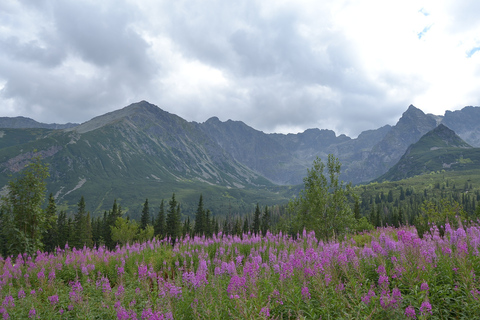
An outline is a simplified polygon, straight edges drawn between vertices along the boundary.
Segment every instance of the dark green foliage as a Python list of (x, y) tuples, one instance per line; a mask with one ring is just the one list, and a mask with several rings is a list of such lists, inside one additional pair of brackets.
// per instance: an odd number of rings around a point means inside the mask
[(106, 221), (105, 221), (103, 226), (104, 228), (104, 238), (106, 247), (110, 249), (113, 249), (117, 243), (117, 242), (112, 239), (112, 227), (114, 227), (117, 219), (118, 218), (122, 216), (121, 208), (117, 203), (116, 199), (115, 199), (111, 210), (106, 217)]
[(195, 215), (195, 219), (194, 234), (200, 236), (206, 233), (206, 225), (208, 221), (206, 221), (205, 215), (205, 211), (203, 207), (203, 197), (201, 194), (200, 197), (197, 210)]
[(150, 220), (150, 215), (149, 210), (148, 199), (147, 197), (143, 206), (141, 218), (140, 227), (143, 231), (146, 228)]
[(46, 226), (45, 231), (42, 238), (42, 241), (44, 245), (44, 250), (49, 252), (53, 252), (58, 243), (57, 214), (56, 204), (52, 193), (50, 193), (46, 210)]
[(21, 173), (17, 179), (9, 182), (9, 189), (7, 197), (3, 199), (2, 204), (5, 224), (4, 228), (6, 238), (8, 239), (7, 250), (8, 254), (28, 253), (32, 254), (39, 250), (43, 249), (42, 236), (46, 232), (48, 225), (45, 210), (42, 209), (42, 205), (45, 201), (46, 185), (45, 181), (49, 175), (48, 166), (43, 164), (40, 157), (34, 157), (31, 162)]
[(90, 214), (86, 212), (86, 205), (83, 195), (78, 203), (78, 208), (76, 213), (74, 216), (74, 225), (75, 231), (72, 246), (79, 248), (83, 248), (83, 246), (92, 247), (93, 243), (92, 238), (92, 231), (90, 218)]
[(157, 217), (155, 221), (154, 230), (154, 235), (162, 239), (166, 236), (166, 226), (165, 215), (164, 204), (164, 200), (162, 199)]
[(169, 202), (169, 207), (167, 211), (166, 222), (166, 234), (171, 240), (173, 245), (177, 239), (180, 235), (180, 225), (181, 221), (180, 216), (181, 216), (180, 211), (180, 206), (175, 198), (175, 193), (173, 193), (172, 198)]
[(312, 168), (307, 171), (307, 175), (304, 179), (305, 186), (298, 197), (290, 202), (290, 210), (296, 214), (297, 232), (306, 229), (315, 231), (316, 236), (327, 241), (346, 232), (348, 228), (353, 227), (354, 221), (354, 216), (348, 200), (352, 192), (350, 185), (345, 186), (339, 180), (341, 166), (339, 160), (330, 154), (328, 157), (327, 168), (327, 176), (324, 175), (325, 166), (318, 157), (314, 162)]
[(265, 236), (270, 226), (270, 213), (268, 209), (268, 206), (265, 206), (264, 212), (262, 216), (261, 223), (261, 231), (263, 236)]
[(249, 223), (248, 218), (249, 217), (245, 216), (243, 227), (243, 233), (246, 234), (248, 233), (249, 229)]
[(70, 228), (68, 219), (65, 211), (60, 211), (57, 220), (57, 229), (58, 235), (57, 240), (57, 244), (60, 248), (64, 248), (67, 242), (69, 242), (70, 236)]
[(261, 212), (260, 214), (260, 209), (258, 203), (257, 203), (254, 215), (253, 226), (252, 231), (255, 235), (259, 234), (260, 228), (260, 222), (261, 224), (260, 218)]

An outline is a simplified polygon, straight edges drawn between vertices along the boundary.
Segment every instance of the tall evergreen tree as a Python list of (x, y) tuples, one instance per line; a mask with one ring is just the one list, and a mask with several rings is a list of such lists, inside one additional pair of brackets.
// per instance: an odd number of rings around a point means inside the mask
[(259, 233), (260, 229), (260, 222), (261, 224), (260, 217), (261, 213), (260, 210), (258, 203), (257, 204), (254, 215), (253, 226), (253, 230), (252, 230), (255, 235), (256, 235)]
[(195, 219), (194, 234), (200, 236), (204, 234), (205, 232), (205, 211), (203, 207), (203, 197), (201, 194), (200, 197), (197, 210), (195, 217)]
[(43, 235), (42, 241), (44, 245), (44, 251), (52, 252), (58, 244), (58, 233), (56, 221), (57, 220), (56, 211), (57, 211), (56, 206), (55, 200), (52, 193), (50, 193), (47, 207), (45, 211), (46, 223), (45, 233)]
[(58, 216), (57, 219), (57, 226), (56, 226), (58, 234), (57, 240), (57, 244), (59, 247), (63, 249), (68, 241), (69, 241), (69, 236), (68, 223), (67, 216), (65, 211), (60, 211)]
[(163, 239), (166, 235), (166, 224), (165, 217), (164, 204), (164, 200), (162, 199), (157, 217), (155, 221), (154, 231), (154, 235), (160, 237), (158, 238)]
[(86, 211), (85, 198), (82, 196), (78, 204), (77, 212), (74, 217), (74, 226), (75, 230), (73, 246), (77, 248), (82, 248), (84, 245), (90, 247), (92, 244), (92, 236), (91, 223), (89, 220), (90, 215)]
[(175, 198), (175, 193), (173, 193), (172, 198), (169, 203), (169, 209), (167, 210), (166, 223), (167, 236), (171, 238), (172, 245), (174, 245), (177, 237), (179, 237), (180, 233), (180, 207), (178, 203)]
[(262, 217), (261, 226), (262, 235), (265, 236), (269, 228), (270, 224), (270, 214), (268, 208), (268, 206), (265, 206), (264, 212)]
[(122, 216), (121, 209), (121, 208), (117, 203), (116, 198), (112, 207), (112, 210), (108, 213), (106, 222), (104, 225), (105, 244), (107, 248), (112, 249), (114, 249), (117, 242), (112, 239), (112, 227), (114, 227), (117, 219), (118, 218)]
[(248, 233), (249, 229), (249, 223), (248, 218), (249, 217), (245, 216), (243, 227), (243, 233), (246, 234)]
[(211, 212), (209, 209), (207, 209), (205, 215), (205, 225), (204, 223), (205, 235), (208, 237), (212, 237), (213, 229), (213, 221), (212, 223), (213, 217), (212, 218), (212, 219), (210, 218)]
[(146, 228), (149, 222), (150, 218), (149, 207), (148, 203), (148, 199), (147, 197), (143, 206), (141, 218), (140, 228), (143, 230)]

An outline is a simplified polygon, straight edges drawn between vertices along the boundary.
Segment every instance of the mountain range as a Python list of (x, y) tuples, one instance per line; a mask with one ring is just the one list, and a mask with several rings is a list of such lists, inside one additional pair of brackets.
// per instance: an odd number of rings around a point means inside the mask
[(365, 131), (354, 139), (330, 130), (310, 129), (298, 134), (268, 134), (255, 129), (240, 121), (221, 121), (215, 116), (202, 123), (189, 122), (143, 100), (115, 111), (94, 118), (82, 124), (52, 125), (41, 124), (31, 119), (21, 117), (0, 119), (0, 187), (6, 185), (10, 175), (19, 172), (34, 154), (40, 154), (49, 165), (50, 175), (47, 187), (65, 209), (72, 208), (83, 194), (90, 203), (90, 211), (97, 213), (107, 210), (116, 198), (134, 215), (140, 210), (137, 206), (146, 198), (156, 206), (161, 199), (168, 199), (174, 191), (178, 193), (187, 211), (193, 209), (200, 193), (218, 211), (247, 212), (257, 203), (270, 204), (286, 201), (298, 192), (302, 180), (315, 158), (326, 159), (328, 154), (334, 154), (342, 164), (342, 179), (356, 184), (368, 182), (380, 177), (391, 180), (410, 174), (406, 163), (395, 172), (404, 172), (397, 176), (384, 176), (407, 154), (419, 153), (410, 148), (428, 134), (436, 136), (451, 132), (460, 140), (455, 142), (457, 149), (465, 150), (480, 147), (480, 107), (467, 107), (457, 111), (448, 111), (442, 116), (427, 114), (411, 105), (394, 126), (386, 125), (377, 129)]

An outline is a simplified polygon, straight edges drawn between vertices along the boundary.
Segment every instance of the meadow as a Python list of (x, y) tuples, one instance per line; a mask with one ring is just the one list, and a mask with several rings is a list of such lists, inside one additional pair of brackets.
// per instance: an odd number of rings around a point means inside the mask
[(245, 234), (241, 237), (218, 234), (210, 238), (199, 237), (179, 239), (173, 248), (168, 240), (155, 240), (123, 246), (110, 251), (103, 247), (79, 250), (59, 247), (54, 254), (38, 252), (35, 256), (20, 255), (16, 257), (0, 258), (0, 315), (5, 319), (282, 319), (470, 319), (480, 315), (480, 262), (479, 258), (480, 230), (479, 225), (461, 226), (454, 230), (447, 224), (442, 238), (435, 226), (420, 239), (413, 227), (379, 228), (371, 232), (349, 236), (326, 243), (317, 240), (313, 232), (300, 234), (294, 239), (285, 235), (268, 233), (265, 237)]

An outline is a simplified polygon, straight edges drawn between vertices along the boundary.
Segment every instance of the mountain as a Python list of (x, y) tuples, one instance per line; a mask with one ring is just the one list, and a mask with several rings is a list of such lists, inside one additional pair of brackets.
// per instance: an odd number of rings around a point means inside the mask
[(79, 125), (74, 123), (60, 124), (55, 124), (57, 123), (49, 124), (41, 123), (34, 120), (26, 117), (19, 116), (17, 117), (0, 117), (0, 128), (17, 128), (15, 129), (33, 128), (55, 129), (55, 130), (71, 128)]
[(480, 148), (473, 148), (459, 137), (455, 132), (444, 125), (440, 123), (437, 127), (426, 134), (417, 142), (409, 147), (398, 163), (393, 166), (387, 173), (375, 180), (379, 181), (395, 181), (434, 171), (440, 171), (480, 169)]
[[(466, 107), (460, 111), (448, 112), (443, 117), (426, 114), (411, 104), (394, 126), (389, 125), (363, 132), (355, 139), (342, 135), (337, 136), (332, 130), (309, 129), (299, 134), (268, 134), (250, 127), (243, 122), (230, 120), (223, 122), (214, 116), (203, 123), (189, 122), (144, 101), (126, 107), (94, 118), (82, 124), (61, 130), (41, 129), (0, 129), (0, 189), (11, 178), (7, 175), (18, 173), (35, 153), (42, 155), (50, 167), (49, 190), (65, 208), (73, 208), (83, 194), (90, 202), (90, 211), (99, 213), (109, 208), (116, 197), (133, 218), (141, 209), (139, 205), (147, 197), (154, 208), (162, 199), (168, 199), (174, 191), (187, 212), (195, 209), (200, 194), (218, 213), (250, 211), (257, 202), (264, 204), (285, 202), (297, 192), (307, 171), (316, 157), (326, 160), (328, 153), (337, 156), (342, 164), (341, 180), (357, 184), (370, 181), (386, 173), (400, 160), (410, 146), (416, 144), (426, 134), (436, 128), (439, 123), (450, 123), (473, 141), (480, 128), (480, 122), (475, 121), (480, 108)], [(464, 164), (471, 158), (458, 155), (459, 163)], [(400, 170), (404, 176), (410, 174), (405, 165)], [(443, 163), (456, 165), (453, 161)], [(452, 146), (441, 149), (450, 150)], [(420, 145), (429, 145), (423, 141)]]
[(480, 147), (480, 107), (475, 107), (469, 106), (460, 110), (454, 111), (446, 111), (441, 121), (447, 126), (457, 133), (461, 138), (471, 145), (475, 147)]
[[(189, 205), (193, 206), (201, 192), (208, 201), (210, 194), (220, 194), (228, 200), (230, 196), (234, 207), (255, 205), (241, 200), (250, 192), (250, 199), (272, 198), (278, 201), (285, 198), (274, 191), (264, 194), (257, 189), (276, 188), (271, 182), (237, 161), (199, 128), (197, 124), (188, 122), (177, 116), (164, 111), (144, 101), (95, 118), (74, 128), (53, 131), (41, 139), (0, 149), (0, 185), (5, 185), (8, 174), (18, 172), (38, 150), (50, 167), (49, 191), (54, 193), (56, 200), (72, 207), (83, 194), (94, 205), (90, 210), (98, 213), (109, 208), (115, 198), (121, 198), (125, 209), (144, 198), (155, 198), (154, 204), (158, 204), (161, 198), (168, 199), (174, 191), (192, 196)], [(228, 194), (231, 190), (237, 194), (236, 198)]]

